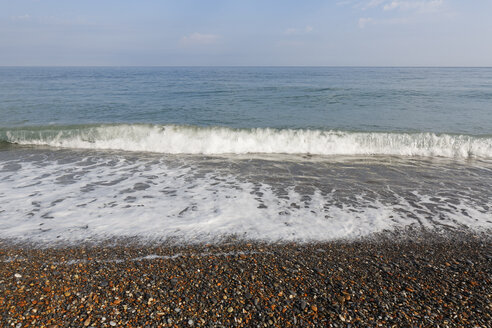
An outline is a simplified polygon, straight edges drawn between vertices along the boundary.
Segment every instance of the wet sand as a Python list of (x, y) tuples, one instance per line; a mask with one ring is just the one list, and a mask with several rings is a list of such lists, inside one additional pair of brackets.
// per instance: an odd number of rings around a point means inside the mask
[(41, 248), (31, 245), (12, 245), (9, 241), (0, 241), (0, 326), (5, 327), (226, 327), (234, 326), (249, 327), (305, 327), (316, 326), (339, 327), (411, 327), (444, 326), (492, 327), (492, 241), (485, 235), (456, 234), (448, 235), (419, 234), (410, 238), (398, 238), (389, 235), (356, 241), (345, 241), (309, 244), (276, 244), (230, 241), (212, 245), (143, 244), (131, 241), (119, 241), (101, 244)]

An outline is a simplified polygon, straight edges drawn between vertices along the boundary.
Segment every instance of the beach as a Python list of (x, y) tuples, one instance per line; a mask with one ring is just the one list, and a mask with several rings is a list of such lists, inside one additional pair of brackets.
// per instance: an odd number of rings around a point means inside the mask
[(492, 242), (487, 235), (460, 233), (441, 235), (430, 233), (414, 233), (411, 238), (392, 235), (384, 235), (362, 240), (305, 244), (293, 243), (274, 244), (231, 240), (218, 244), (174, 245), (145, 245), (131, 240), (92, 245), (38, 248), (27, 245), (9, 246), (8, 241), (1, 244), (0, 318), (2, 326), (25, 327), (186, 327), (308, 327), (315, 326), (338, 327), (464, 327), (486, 327), (491, 325), (492, 265)]
[(492, 272), (492, 120), (490, 108), (492, 68), (266, 67), (0, 67), (0, 238), (0, 327), (483, 327), (491, 327)]

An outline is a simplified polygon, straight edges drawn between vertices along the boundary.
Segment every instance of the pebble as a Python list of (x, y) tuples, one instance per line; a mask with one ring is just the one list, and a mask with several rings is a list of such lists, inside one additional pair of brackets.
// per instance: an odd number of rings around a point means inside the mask
[(395, 242), (392, 238), (370, 241), (305, 244), (244, 244), (235, 242), (219, 244), (184, 246), (169, 245), (145, 246), (130, 243), (113, 245), (48, 249), (0, 247), (0, 258), (24, 258), (29, 260), (2, 262), (0, 276), (17, 278), (0, 280), (0, 327), (100, 326), (145, 327), (162, 326), (275, 327), (351, 327), (447, 326), (484, 327), (492, 327), (490, 296), (492, 292), (492, 269), (485, 255), (492, 252), (491, 242), (487, 239), (426, 237), (407, 242)]

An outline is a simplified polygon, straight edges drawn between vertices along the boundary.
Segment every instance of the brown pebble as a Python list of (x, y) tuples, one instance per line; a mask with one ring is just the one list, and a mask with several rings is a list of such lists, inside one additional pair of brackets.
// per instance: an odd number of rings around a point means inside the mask
[(344, 294), (345, 301), (349, 301), (351, 298), (350, 294), (349, 294), (346, 292), (342, 293)]

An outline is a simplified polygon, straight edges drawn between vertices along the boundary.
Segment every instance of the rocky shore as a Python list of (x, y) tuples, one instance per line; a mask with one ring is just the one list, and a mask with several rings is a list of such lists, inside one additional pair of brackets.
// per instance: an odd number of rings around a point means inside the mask
[(122, 240), (115, 243), (44, 248), (22, 245), (13, 246), (7, 241), (0, 242), (0, 326), (5, 327), (287, 327), (456, 327), (492, 327), (492, 242), (485, 236), (470, 235), (450, 236), (423, 235), (395, 241), (391, 236), (356, 241), (307, 244), (269, 244), (232, 241), (211, 245), (141, 244)]

